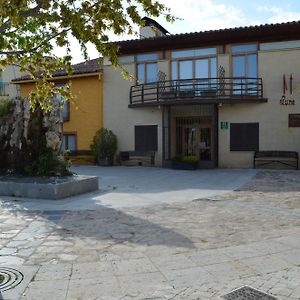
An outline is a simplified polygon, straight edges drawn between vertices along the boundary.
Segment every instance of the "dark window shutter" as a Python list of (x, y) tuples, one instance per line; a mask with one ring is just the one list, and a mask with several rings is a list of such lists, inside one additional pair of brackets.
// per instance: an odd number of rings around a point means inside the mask
[(231, 123), (230, 126), (230, 151), (259, 151), (259, 123)]
[(135, 126), (135, 150), (138, 151), (157, 151), (158, 149), (158, 136), (157, 131), (158, 133), (157, 125), (145, 125), (141, 126)]

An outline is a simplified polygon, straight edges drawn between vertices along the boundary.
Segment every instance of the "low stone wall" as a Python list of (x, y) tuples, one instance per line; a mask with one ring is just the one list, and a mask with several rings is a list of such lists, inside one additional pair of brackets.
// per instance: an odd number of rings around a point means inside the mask
[(49, 199), (56, 200), (65, 198), (76, 195), (98, 190), (99, 188), (98, 177), (94, 176), (74, 175), (75, 176), (63, 177), (53, 177), (47, 178), (31, 177), (27, 177), (5, 176), (0, 177), (0, 196), (7, 196), (31, 198), (45, 199)]

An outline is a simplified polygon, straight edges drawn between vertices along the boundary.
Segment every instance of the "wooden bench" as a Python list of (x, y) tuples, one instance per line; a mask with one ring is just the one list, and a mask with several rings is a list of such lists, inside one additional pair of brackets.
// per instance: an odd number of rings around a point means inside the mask
[(298, 152), (292, 151), (256, 151), (254, 155), (253, 163), (253, 167), (256, 168), (263, 167), (282, 166), (291, 168), (298, 169)]
[(129, 165), (148, 166), (154, 166), (155, 160), (155, 151), (120, 151), (119, 156), (119, 161), (121, 165), (126, 164), (124, 165)]

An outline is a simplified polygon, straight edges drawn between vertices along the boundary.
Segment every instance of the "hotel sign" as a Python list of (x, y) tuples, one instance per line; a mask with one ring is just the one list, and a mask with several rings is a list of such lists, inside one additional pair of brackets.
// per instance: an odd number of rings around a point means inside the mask
[(295, 99), (288, 99), (285, 94), (289, 90), (291, 97), (293, 93), (293, 78), (292, 74), (290, 74), (289, 83), (289, 87), (285, 77), (287, 76), (283, 75), (283, 94), (280, 100), (280, 105), (295, 105)]
[(280, 105), (295, 105), (296, 103), (295, 104), (295, 99), (286, 99), (285, 95), (284, 94), (280, 100)]

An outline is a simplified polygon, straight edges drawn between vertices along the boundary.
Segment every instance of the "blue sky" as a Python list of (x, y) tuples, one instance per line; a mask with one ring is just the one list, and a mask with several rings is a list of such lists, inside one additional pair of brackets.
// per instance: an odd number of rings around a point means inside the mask
[[(300, 0), (294, 0), (229, 0), (225, 1), (219, 0), (159, 0), (171, 9), (172, 13), (180, 19), (172, 24), (168, 23), (162, 18), (157, 19), (158, 22), (173, 34), (225, 28), (272, 23), (277, 23), (300, 20)], [(99, 57), (98, 53), (93, 47), (89, 47), (89, 52), (90, 58), (94, 58)], [(82, 61), (82, 57), (78, 51), (72, 53), (74, 62)], [(126, 36), (115, 36), (111, 35), (111, 40), (120, 40), (129, 39), (132, 37)], [(73, 41), (72, 49), (78, 49), (77, 43)]]
[(260, 0), (245, 1), (231, 0), (224, 1), (220, 0), (185, 0), (181, 1), (175, 0), (160, 0), (172, 9), (174, 15), (184, 20), (177, 20), (174, 24), (168, 24), (162, 19), (158, 20), (172, 33), (177, 33), (198, 31), (205, 30), (225, 28), (258, 24), (285, 22), (289, 21), (300, 20), (300, 1), (284, 0)]

